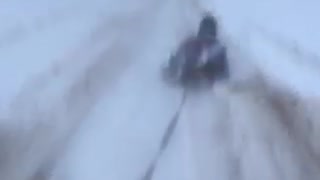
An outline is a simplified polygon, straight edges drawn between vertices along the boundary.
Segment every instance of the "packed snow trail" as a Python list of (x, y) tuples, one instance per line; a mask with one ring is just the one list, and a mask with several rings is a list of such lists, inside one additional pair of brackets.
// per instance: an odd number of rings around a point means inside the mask
[[(229, 50), (232, 78), (209, 90), (191, 95), (182, 109), (178, 124), (165, 151), (159, 160), (154, 171), (153, 180), (204, 180), (208, 179), (281, 180), (319, 179), (319, 144), (317, 140), (319, 136), (317, 102), (319, 94), (318, 75), (318, 40), (315, 14), (317, 1), (270, 1), (262, 3), (251, 0), (233, 2), (226, 0), (204, 1), (125, 1), (100, 0), (38, 1), (27, 2), (17, 0), (0, 2), (0, 16), (2, 28), (0, 34), (0, 80), (2, 85), (0, 97), (1, 123), (0, 132), (2, 141), (0, 175), (2, 180), (48, 179), (53, 180), (116, 180), (141, 179), (158, 151), (165, 130), (179, 106), (183, 90), (171, 87), (162, 81), (160, 73), (170, 54), (186, 36), (196, 32), (203, 11), (210, 11), (217, 16), (221, 27), (221, 38)], [(297, 24), (295, 20), (304, 18), (309, 21), (303, 21), (304, 26)], [(299, 46), (292, 48), (289, 39), (293, 39)], [(284, 10), (288, 16), (281, 16)]]

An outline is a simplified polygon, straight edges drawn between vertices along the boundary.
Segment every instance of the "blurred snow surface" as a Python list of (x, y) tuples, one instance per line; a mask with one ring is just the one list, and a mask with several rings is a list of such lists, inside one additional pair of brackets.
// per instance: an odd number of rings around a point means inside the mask
[(320, 91), (319, 70), (320, 25), (317, 21), (319, 1), (279, 0), (260, 1), (250, 0), (233, 1), (229, 0), (130, 0), (29, 0), (2, 0), (0, 4), (0, 84), (0, 144), (0, 178), (4, 180), (141, 180), (157, 151), (166, 128), (181, 102), (182, 89), (170, 87), (161, 80), (160, 72), (168, 57), (185, 37), (195, 32), (203, 13), (209, 11), (217, 17), (220, 25), (220, 37), (229, 50), (231, 73), (231, 79), (216, 85), (213, 89), (189, 95), (183, 107), (179, 121), (167, 148), (159, 160), (152, 180), (207, 180), (211, 179), (228, 180), (240, 179), (247, 180), (307, 180), (320, 178), (319, 169), (318, 117), (317, 110)]

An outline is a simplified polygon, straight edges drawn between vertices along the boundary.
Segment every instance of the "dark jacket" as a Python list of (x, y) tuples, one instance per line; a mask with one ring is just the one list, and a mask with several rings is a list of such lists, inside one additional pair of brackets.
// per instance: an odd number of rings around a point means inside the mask
[(186, 84), (194, 84), (205, 81), (213, 83), (216, 80), (228, 76), (228, 67), (227, 62), (226, 49), (220, 42), (216, 37), (216, 24), (215, 20), (210, 17), (204, 17), (200, 24), (198, 35), (195, 37), (191, 37), (184, 41), (181, 45), (178, 50), (171, 58), (169, 62), (169, 71), (174, 79), (185, 85)]

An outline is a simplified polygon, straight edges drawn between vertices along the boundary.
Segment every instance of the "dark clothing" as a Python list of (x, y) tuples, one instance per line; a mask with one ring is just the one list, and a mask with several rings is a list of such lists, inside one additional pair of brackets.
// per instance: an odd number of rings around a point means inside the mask
[(227, 60), (226, 49), (219, 41), (216, 37), (216, 23), (215, 19), (211, 16), (207, 16), (203, 18), (200, 24), (198, 35), (195, 37), (188, 38), (186, 41), (184, 41), (176, 53), (171, 58), (169, 62), (169, 67), (167, 72), (171, 78), (180, 83), (184, 86), (197, 86), (200, 84), (211, 84), (215, 81), (228, 76), (228, 67)]
[(203, 81), (212, 82), (221, 78), (228, 76), (228, 72), (226, 52), (226, 48), (221, 45), (217, 40), (207, 39), (200, 39), (196, 38), (187, 41), (184, 48), (183, 52), (184, 56), (184, 66), (181, 75), (181, 79), (182, 83), (195, 83), (195, 81)]

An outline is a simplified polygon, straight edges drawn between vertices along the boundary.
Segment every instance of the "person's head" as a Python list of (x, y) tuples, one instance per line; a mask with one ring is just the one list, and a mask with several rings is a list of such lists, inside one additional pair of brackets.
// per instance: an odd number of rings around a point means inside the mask
[(215, 39), (217, 35), (217, 24), (216, 20), (212, 15), (208, 14), (206, 14), (201, 21), (200, 24), (198, 32), (198, 38), (213, 38)]

